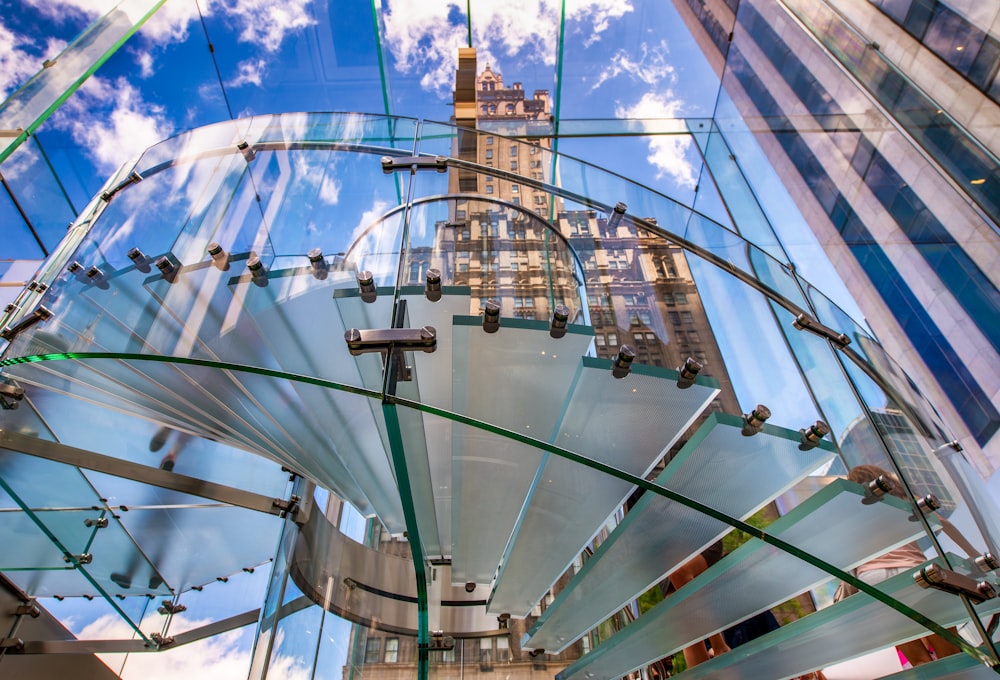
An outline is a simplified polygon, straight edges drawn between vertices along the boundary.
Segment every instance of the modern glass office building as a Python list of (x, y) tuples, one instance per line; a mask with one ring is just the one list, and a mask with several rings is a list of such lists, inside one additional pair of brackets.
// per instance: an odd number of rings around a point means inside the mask
[[(982, 481), (997, 467), (1000, 314), (998, 212), (1000, 8), (969, 3), (790, 0), (518, 3), (130, 0), (98, 2), (5, 3), (0, 34), (12, 46), (0, 55), (1, 213), (8, 236), (0, 372), (0, 678), (429, 678), (987, 678), (998, 672), (1000, 517)], [(834, 597), (839, 583), (859, 592)]]

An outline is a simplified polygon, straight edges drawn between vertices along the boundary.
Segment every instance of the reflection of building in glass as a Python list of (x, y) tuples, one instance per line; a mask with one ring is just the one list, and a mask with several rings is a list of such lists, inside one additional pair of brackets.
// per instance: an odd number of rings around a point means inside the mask
[(788, 2), (783, 5), (758, 1), (703, 4), (695, 1), (674, 3), (722, 77), (724, 87), (748, 123), (883, 343), (938, 408), (984, 472), (995, 468), (1000, 457), (1000, 293), (998, 287), (1000, 192), (995, 129), (1000, 116), (1000, 58), (993, 12), (963, 12), (939, 2)]
[[(471, 314), (480, 313), (489, 299), (501, 303), (501, 317), (548, 322), (554, 304), (568, 304), (577, 323), (586, 322), (575, 305), (586, 305), (594, 331), (596, 356), (613, 359), (625, 343), (636, 350), (635, 362), (663, 368), (677, 368), (689, 356), (705, 366), (703, 373), (719, 380), (723, 390), (691, 432), (713, 411), (740, 412), (685, 253), (681, 248), (626, 221), (612, 227), (607, 216), (592, 210), (568, 210), (548, 192), (501, 176), (452, 170), (451, 187), (465, 187), (449, 206), (447, 221), (437, 221), (434, 248), (420, 248), (410, 256), (405, 284), (422, 285), (428, 268), (439, 267), (445, 281), (471, 288)], [(526, 619), (509, 619), (509, 633), (458, 641), (454, 650), (431, 652), (437, 675), (458, 677), (461, 668), (478, 662), (481, 671), (502, 670), (509, 677), (529, 677), (531, 673), (563, 667), (590, 649), (590, 635), (560, 653), (532, 657), (520, 649), (519, 641), (578, 568), (578, 564), (562, 577)], [(548, 121), (548, 93), (536, 90), (533, 99), (526, 99), (520, 83), (505, 89), (502, 76), (488, 66), (475, 80), (475, 116), (462, 121), (470, 128), (501, 123), (504, 134), (525, 136), (538, 121)], [(523, 143), (480, 130), (476, 135), (458, 136), (462, 156), (484, 167), (523, 174), (542, 182), (549, 178), (552, 164), (548, 138)], [(354, 654), (363, 657), (366, 676), (385, 678), (405, 677), (412, 673), (416, 652), (415, 638), (358, 629)], [(581, 301), (575, 269), (577, 256), (590, 286)], [(462, 50), (464, 67), (475, 68), (474, 50)], [(617, 617), (607, 630), (621, 627)]]
[(886, 467), (886, 458), (883, 452), (883, 441), (891, 451), (906, 480), (916, 495), (921, 496), (931, 493), (941, 500), (946, 513), (956, 506), (951, 493), (942, 480), (942, 472), (934, 468), (935, 457), (927, 455), (926, 441), (918, 435), (905, 415), (895, 409), (870, 412), (871, 421), (867, 418), (860, 418), (849, 426), (839, 439), (841, 451), (850, 466), (868, 464)]
[[(570, 247), (576, 254), (589, 282), (600, 281), (600, 286), (588, 288), (586, 302), (598, 356), (613, 358), (624, 343), (636, 349), (636, 362), (674, 369), (690, 356), (705, 366), (704, 373), (719, 380), (724, 390), (712, 410), (740, 413), (683, 249), (636, 227), (626, 220), (612, 227), (607, 216), (592, 210), (570, 210), (545, 190), (482, 172), (469, 185), (480, 197), (457, 200), (449, 223), (439, 230), (439, 246), (446, 264), (453, 258), (454, 283), (473, 288), (473, 313), (478, 313), (489, 299), (498, 299), (505, 317), (548, 320), (552, 304), (570, 304), (577, 289)], [(457, 81), (455, 120), (468, 127), (502, 131), (505, 135), (530, 136), (548, 124), (548, 92), (538, 90), (527, 100), (520, 82), (506, 88), (501, 74), (488, 66), (475, 76), (474, 106), (464, 101), (462, 87), (476, 70), (475, 49), (462, 49)], [(540, 182), (550, 181), (552, 166), (549, 137), (540, 137), (524, 144), (482, 132), (458, 138), (461, 155), (487, 168), (520, 173)], [(565, 237), (568, 248), (551, 235), (552, 226)], [(411, 276), (423, 270), (411, 267)], [(407, 283), (422, 283), (417, 277)]]

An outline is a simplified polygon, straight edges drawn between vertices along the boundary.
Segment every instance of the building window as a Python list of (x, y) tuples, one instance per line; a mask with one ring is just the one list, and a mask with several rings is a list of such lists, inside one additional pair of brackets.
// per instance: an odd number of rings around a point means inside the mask
[(378, 663), (380, 659), (380, 646), (381, 640), (378, 638), (368, 638), (366, 642), (365, 655), (364, 662), (367, 664), (371, 664)]
[(396, 663), (398, 660), (398, 654), (399, 638), (386, 638), (385, 651), (384, 659), (385, 663)]
[(681, 311), (681, 319), (683, 323), (688, 324), (694, 324), (693, 314), (689, 311)]
[(485, 144), (488, 145), (492, 145), (493, 143), (493, 136), (486, 136), (485, 141), (486, 139)]
[(491, 670), (493, 665), (493, 642), (491, 638), (480, 638), (480, 665), (482, 670)]
[(515, 111), (515, 106), (512, 104), (507, 104), (506, 107), (506, 111), (507, 115), (513, 115)]
[(631, 312), (630, 323), (634, 326), (651, 326), (652, 324), (651, 314), (647, 311), (638, 310)]
[(676, 267), (673, 260), (672, 256), (667, 255), (659, 258), (657, 263), (661, 274), (668, 278), (675, 278), (678, 276)]
[(426, 263), (420, 262), (413, 262), (410, 266), (410, 282), (421, 282), (422, 276)]
[(616, 333), (607, 333), (607, 342), (608, 346), (613, 347), (618, 347), (618, 338)]
[(519, 193), (519, 185), (513, 184), (515, 185), (511, 185), (511, 193), (515, 194)]
[(670, 311), (668, 314), (668, 318), (670, 323), (675, 326), (681, 323), (680, 315), (678, 312)]
[(680, 292), (674, 294), (674, 298), (679, 306), (680, 305), (687, 304), (688, 302), (686, 293)]
[(510, 657), (509, 638), (505, 637), (498, 637), (496, 640), (496, 658), (499, 663), (510, 663)]
[(518, 149), (517, 145), (512, 145), (510, 148), (510, 153), (511, 157), (517, 157), (518, 153)]
[(490, 175), (487, 175), (485, 179), (486, 182), (488, 183), (492, 183), (494, 178)]
[(492, 159), (493, 157), (493, 150), (491, 149), (487, 149), (485, 153), (485, 158), (488, 159)]
[(515, 297), (515, 308), (522, 308), (526, 307), (530, 308), (534, 306), (534, 299), (531, 297)]
[(495, 188), (491, 185), (487, 185), (485, 188), (487, 194), (493, 194)]
[(512, 160), (510, 163), (510, 169), (515, 172), (518, 168), (518, 164), (516, 160)]

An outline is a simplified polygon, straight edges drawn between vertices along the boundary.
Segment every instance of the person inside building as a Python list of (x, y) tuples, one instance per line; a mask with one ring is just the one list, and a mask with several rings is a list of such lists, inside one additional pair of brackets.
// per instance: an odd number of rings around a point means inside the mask
[[(680, 567), (671, 574), (670, 581), (674, 588), (678, 590), (721, 559), (723, 555), (723, 544), (721, 539)], [(683, 654), (687, 667), (691, 668), (706, 661), (711, 657), (704, 640), (684, 649)], [(731, 650), (721, 631), (710, 636), (708, 642), (711, 646), (711, 655), (716, 656)]]
[[(915, 542), (911, 542), (857, 567), (856, 571), (858, 578), (867, 583), (875, 585), (913, 567), (924, 564), (928, 559)], [(897, 650), (906, 657), (912, 666), (916, 666), (928, 663), (937, 658), (953, 655), (961, 651), (957, 646), (936, 634), (931, 634), (922, 638), (897, 645)], [(905, 500), (907, 499), (901, 484), (887, 471), (875, 465), (861, 465), (850, 469), (848, 476), (848, 480), (866, 486), (881, 475), (893, 482), (893, 488), (890, 493)]]

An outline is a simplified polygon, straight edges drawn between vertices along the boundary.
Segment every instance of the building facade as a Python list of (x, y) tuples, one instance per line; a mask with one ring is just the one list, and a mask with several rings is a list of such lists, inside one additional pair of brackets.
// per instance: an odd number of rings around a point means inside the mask
[(880, 339), (932, 402), (937, 405), (984, 475), (997, 465), (998, 390), (1000, 294), (998, 290), (998, 182), (997, 25), (996, 9), (941, 2), (793, 2), (724, 3), (680, 2), (675, 4), (723, 77), (724, 88), (746, 120)]

